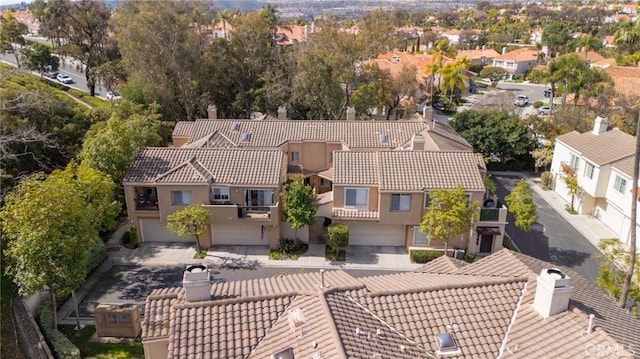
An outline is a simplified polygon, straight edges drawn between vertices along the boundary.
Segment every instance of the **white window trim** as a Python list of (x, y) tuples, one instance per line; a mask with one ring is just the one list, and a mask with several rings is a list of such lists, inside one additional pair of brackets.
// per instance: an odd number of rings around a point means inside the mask
[(291, 162), (294, 163), (298, 163), (300, 160), (300, 152), (298, 151), (292, 151), (290, 152)]
[[(357, 187), (347, 187), (346, 189), (345, 187), (344, 198), (344, 207), (346, 208), (363, 209), (368, 208), (369, 203), (369, 188)], [(352, 205), (347, 204), (347, 192), (350, 190), (361, 191), (365, 191), (366, 196), (365, 197), (365, 203), (359, 205), (358, 202), (358, 196), (356, 191), (356, 204)]]
[[(216, 203), (227, 202), (231, 201), (230, 200), (230, 194), (229, 187), (225, 187), (217, 186), (212, 188), (213, 201)], [(215, 191), (220, 189), (219, 194), (220, 198), (226, 194), (226, 199), (215, 199), (216, 195)], [(223, 192), (227, 191), (226, 192), (226, 193)]]
[[(193, 197), (192, 199), (191, 191), (179, 190), (177, 191), (171, 191), (172, 203), (174, 205), (189, 205), (193, 203)], [(176, 194), (180, 192), (180, 202), (176, 201)], [(188, 200), (185, 200), (185, 194), (187, 194)]]
[[(592, 180), (595, 174), (595, 165), (589, 162), (586, 162), (585, 171), (584, 176)], [(590, 174), (588, 173), (591, 172)]]
[[(626, 179), (621, 176), (616, 174), (616, 176), (614, 182), (614, 190), (618, 193), (624, 195), (625, 190), (626, 192), (627, 181), (628, 183), (627, 179)], [(624, 187), (622, 188), (619, 187), (623, 184), (623, 180), (624, 182)]]

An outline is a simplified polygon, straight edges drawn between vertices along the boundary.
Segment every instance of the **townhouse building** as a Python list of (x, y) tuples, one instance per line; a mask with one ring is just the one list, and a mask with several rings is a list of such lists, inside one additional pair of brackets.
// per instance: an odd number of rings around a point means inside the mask
[[(140, 241), (190, 241), (194, 239), (177, 237), (166, 230), (166, 216), (192, 203), (211, 211), (206, 235), (201, 236), (201, 245), (205, 248), (218, 245), (266, 245), (276, 248), (280, 238), (299, 238), (306, 242), (322, 242), (323, 227), (330, 223), (347, 223), (349, 227), (351, 245), (398, 246), (443, 249), (445, 244), (431, 241), (417, 229), (428, 207), (429, 191), (454, 188), (458, 184), (462, 185), (471, 200), (482, 204), (480, 219), (465, 235), (450, 244), (449, 248), (488, 253), (501, 249), (506, 219), (506, 207), (492, 199), (486, 200), (483, 178), (487, 170), (481, 156), (472, 152), (472, 146), (447, 125), (423, 119), (419, 114), (407, 121), (355, 121), (353, 111), (349, 111), (348, 119), (340, 121), (286, 121), (286, 111), (282, 107), (277, 119), (267, 116), (262, 120), (239, 120), (217, 119), (215, 110), (210, 111), (210, 118), (189, 122), (179, 122), (173, 131), (173, 148), (143, 148), (139, 150), (123, 182), (129, 219), (137, 227)], [(287, 179), (293, 176), (302, 176), (318, 195), (318, 211), (314, 225), (294, 231), (282, 216), (280, 194)]]
[(594, 216), (608, 226), (618, 237), (623, 244), (630, 245), (629, 234), (632, 198), (636, 198), (636, 186), (632, 182), (633, 165), (635, 146), (635, 137), (621, 131), (616, 128), (608, 129), (608, 119), (603, 117), (596, 117), (593, 131), (582, 133), (573, 131), (556, 138), (555, 148), (551, 168), (554, 191), (560, 195), (570, 204), (572, 198), (562, 177), (575, 176), (582, 190), (580, 194), (574, 197), (574, 208), (579, 214)]
[(500, 67), (506, 70), (511, 76), (524, 73), (531, 67), (537, 65), (538, 61), (539, 52), (533, 49), (521, 48), (516, 50), (504, 53), (498, 56), (493, 59), (493, 67)]

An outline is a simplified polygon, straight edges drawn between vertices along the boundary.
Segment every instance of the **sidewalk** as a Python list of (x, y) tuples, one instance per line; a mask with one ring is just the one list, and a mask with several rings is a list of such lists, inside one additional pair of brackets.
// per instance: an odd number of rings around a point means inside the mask
[(618, 238), (617, 234), (595, 217), (587, 215), (572, 215), (566, 211), (567, 202), (555, 192), (551, 190), (544, 191), (540, 185), (540, 179), (537, 177), (532, 177), (528, 174), (523, 172), (492, 172), (490, 174), (504, 176), (518, 176), (526, 179), (534, 192), (539, 196), (562, 217), (595, 246), (596, 248), (601, 240), (605, 239)]

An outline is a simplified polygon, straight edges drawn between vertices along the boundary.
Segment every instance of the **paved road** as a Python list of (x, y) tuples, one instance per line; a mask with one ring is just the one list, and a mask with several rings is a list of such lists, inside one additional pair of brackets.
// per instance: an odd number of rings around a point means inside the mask
[[(598, 249), (565, 220), (539, 196), (534, 191), (533, 198), (537, 206), (538, 220), (531, 232), (523, 232), (514, 226), (512, 217), (509, 213), (507, 231), (512, 237), (517, 245), (523, 253), (545, 261), (571, 268), (589, 280), (594, 283), (598, 275), (600, 262), (593, 257), (599, 253)], [(517, 184), (519, 177), (513, 176), (492, 176), (497, 188), (497, 193), (500, 199), (504, 204), (504, 198)]]

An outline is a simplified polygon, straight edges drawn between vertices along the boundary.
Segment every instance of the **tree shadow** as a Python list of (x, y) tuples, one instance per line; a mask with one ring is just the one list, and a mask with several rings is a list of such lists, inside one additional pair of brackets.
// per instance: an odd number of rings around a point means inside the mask
[(587, 259), (591, 257), (591, 254), (583, 252), (579, 252), (574, 250), (568, 249), (564, 249), (557, 247), (550, 247), (549, 250), (550, 261), (555, 264), (567, 267), (574, 267), (582, 265), (585, 261)]

